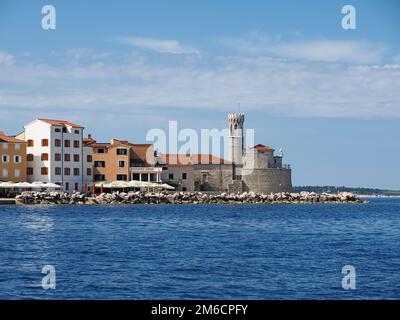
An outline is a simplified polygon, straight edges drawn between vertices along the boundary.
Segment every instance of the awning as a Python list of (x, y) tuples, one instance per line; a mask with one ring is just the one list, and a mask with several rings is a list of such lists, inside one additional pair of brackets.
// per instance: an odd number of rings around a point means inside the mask
[(117, 181), (107, 182), (109, 181), (99, 182), (95, 183), (95, 187), (99, 187), (103, 186), (103, 188), (121, 189), (128, 188), (148, 188), (163, 189), (174, 190), (175, 188), (169, 185), (164, 183), (164, 184), (152, 182), (140, 181), (133, 180), (131, 181)]

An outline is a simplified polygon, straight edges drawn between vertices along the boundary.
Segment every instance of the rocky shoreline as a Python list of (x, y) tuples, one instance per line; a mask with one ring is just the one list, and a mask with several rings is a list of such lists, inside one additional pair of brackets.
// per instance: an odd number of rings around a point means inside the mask
[(346, 192), (337, 194), (306, 192), (292, 193), (259, 194), (252, 192), (248, 192), (233, 194), (226, 193), (214, 194), (210, 194), (198, 192), (144, 192), (140, 191), (123, 193), (125, 192), (104, 193), (97, 195), (78, 193), (71, 194), (62, 192), (42, 192), (28, 191), (16, 196), (16, 204), (101, 204), (105, 205), (124, 204), (270, 204), (323, 203), (366, 203), (367, 201), (360, 199), (357, 195)]

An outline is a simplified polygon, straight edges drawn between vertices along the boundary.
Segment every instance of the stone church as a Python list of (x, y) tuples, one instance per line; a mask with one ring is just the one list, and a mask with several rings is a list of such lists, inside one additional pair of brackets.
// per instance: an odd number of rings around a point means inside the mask
[(157, 166), (162, 167), (161, 180), (175, 186), (178, 191), (242, 192), (247, 191), (262, 193), (291, 192), (292, 187), (291, 178), (291, 169), (289, 165), (284, 165), (282, 161), (283, 157), (282, 151), (278, 156), (274, 154), (275, 150), (271, 147), (259, 144), (249, 148), (244, 148), (244, 122), (245, 118), (243, 113), (230, 113), (228, 116), (228, 124), (229, 134), (228, 138), (229, 160), (224, 159), (208, 154), (162, 154), (157, 157)]

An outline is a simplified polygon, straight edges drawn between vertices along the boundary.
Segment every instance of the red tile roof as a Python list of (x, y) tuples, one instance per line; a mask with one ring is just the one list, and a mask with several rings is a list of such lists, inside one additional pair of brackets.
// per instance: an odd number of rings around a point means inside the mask
[(215, 156), (211, 154), (193, 154), (189, 155), (185, 154), (162, 154), (161, 156), (167, 165), (177, 165), (181, 166), (185, 165), (206, 164), (229, 164), (230, 162), (222, 158)]
[(274, 151), (275, 149), (271, 147), (263, 145), (264, 144), (258, 144), (252, 147), (253, 148), (257, 150), (264, 151)]
[(66, 121), (60, 120), (42, 119), (37, 119), (49, 124), (54, 125), (64, 125), (73, 127), (78, 128), (83, 128), (82, 126)]
[(84, 144), (88, 145), (96, 143), (96, 140), (92, 138), (85, 138), (82, 140)]
[(7, 136), (5, 133), (0, 131), (0, 142), (13, 143), (25, 143), (25, 141), (18, 139), (15, 138), (11, 136)]

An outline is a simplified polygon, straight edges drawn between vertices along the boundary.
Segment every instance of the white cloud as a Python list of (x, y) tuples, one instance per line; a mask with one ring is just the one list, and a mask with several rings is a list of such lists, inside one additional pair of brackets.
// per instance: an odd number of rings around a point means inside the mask
[(4, 64), (5, 65), (11, 65), (15, 63), (15, 60), (13, 56), (12, 55), (5, 52), (0, 51), (0, 65)]
[(286, 44), (278, 45), (275, 51), (277, 53), (288, 58), (311, 60), (312, 61), (337, 62), (366, 63), (374, 63), (380, 61), (385, 51), (383, 46), (362, 41), (342, 41), (323, 40), (319, 41), (315, 41), (291, 44)]
[(106, 112), (124, 112), (136, 110), (155, 110), (159, 108), (212, 109), (230, 110), (239, 100), (247, 110), (256, 109), (291, 116), (352, 117), (400, 117), (400, 68), (396, 65), (351, 66), (326, 63), (311, 63), (262, 57), (203, 57), (201, 63), (186, 60), (184, 55), (170, 65), (160, 65), (158, 61), (152, 62), (145, 58), (136, 55), (133, 60), (122, 55), (108, 62), (81, 64), (66, 64), (61, 66), (35, 65), (31, 63), (0, 65), (0, 108), (7, 108), (11, 110), (49, 110), (70, 110)]
[(195, 54), (199, 52), (194, 49), (182, 45), (176, 40), (167, 40), (150, 38), (136, 37), (120, 37), (116, 40), (121, 43), (131, 45), (139, 48), (146, 49), (154, 51), (161, 53), (180, 54)]
[(384, 55), (386, 49), (383, 45), (364, 41), (323, 40), (309, 41), (283, 42), (280, 38), (274, 38), (255, 32), (251, 32), (241, 37), (235, 38), (223, 38), (216, 40), (220, 44), (232, 48), (241, 53), (257, 55), (270, 55), (278, 57), (299, 60), (327, 62), (337, 62), (358, 63), (362, 64), (369, 63), (379, 63)]

